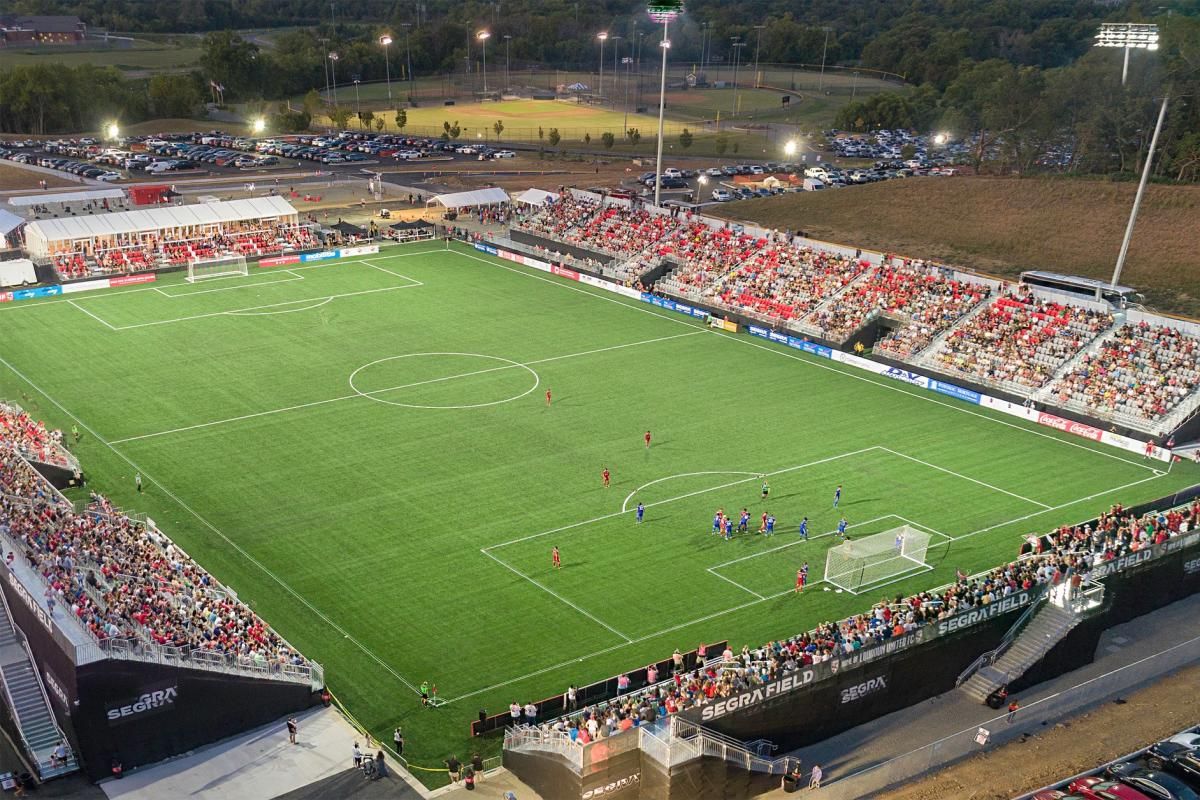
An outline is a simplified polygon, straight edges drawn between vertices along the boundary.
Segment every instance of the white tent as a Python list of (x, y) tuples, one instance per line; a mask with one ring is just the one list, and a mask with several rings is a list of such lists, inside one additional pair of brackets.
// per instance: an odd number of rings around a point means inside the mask
[(505, 203), (509, 201), (509, 195), (501, 188), (492, 187), (490, 188), (446, 194), (436, 195), (429, 200), (427, 204), (438, 204), (448, 209), (454, 209)]
[(25, 219), (0, 208), (0, 237), (3, 237), (21, 225), (25, 223)]
[(106, 199), (117, 199), (124, 198), (125, 194), (123, 190), (118, 188), (106, 188), (108, 189), (85, 190), (22, 196), (9, 197), (9, 204), (18, 207), (26, 207), (36, 205), (41, 205), (71, 203), (81, 203), (89, 201), (98, 201)]
[(260, 220), (294, 222), (298, 221), (298, 212), (283, 197), (269, 196), (223, 202), (162, 207), (144, 210), (38, 220), (29, 223), (26, 228), (27, 250), (33, 256), (47, 256), (53, 253), (73, 249), (70, 243), (82, 240), (101, 240), (169, 231), (206, 229), (215, 231), (224, 223)]
[(520, 194), (514, 197), (513, 200), (518, 203), (535, 206), (542, 206), (549, 202), (557, 200), (559, 196), (558, 194), (535, 188), (531, 188)]

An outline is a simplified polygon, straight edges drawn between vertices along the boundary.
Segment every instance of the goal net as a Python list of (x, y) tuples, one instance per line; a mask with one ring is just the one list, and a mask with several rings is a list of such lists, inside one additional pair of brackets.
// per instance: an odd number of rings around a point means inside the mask
[(930, 540), (930, 533), (905, 525), (887, 531), (857, 539), (851, 539), (828, 550), (824, 580), (837, 587), (855, 593), (918, 571), (923, 571), (930, 568), (925, 560)]
[(238, 275), (248, 275), (248, 264), (244, 255), (235, 255), (210, 258), (196, 259), (189, 260), (186, 280), (193, 283), (204, 279)]

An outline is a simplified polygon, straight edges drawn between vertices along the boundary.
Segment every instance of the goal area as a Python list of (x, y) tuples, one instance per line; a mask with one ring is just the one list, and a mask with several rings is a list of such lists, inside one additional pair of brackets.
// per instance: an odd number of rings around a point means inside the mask
[(830, 549), (827, 553), (824, 580), (837, 588), (856, 593), (931, 568), (925, 561), (931, 534), (908, 525), (903, 526), (859, 539), (851, 539)]
[(186, 280), (191, 283), (206, 279), (238, 275), (245, 276), (249, 274), (247, 261), (244, 255), (225, 256), (208, 258), (192, 259), (188, 263)]

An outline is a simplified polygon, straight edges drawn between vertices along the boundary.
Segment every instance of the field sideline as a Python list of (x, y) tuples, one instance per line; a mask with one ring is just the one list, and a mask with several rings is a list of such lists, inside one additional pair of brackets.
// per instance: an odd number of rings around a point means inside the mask
[[(172, 275), (153, 285), (0, 306), (0, 391), (51, 424), (85, 431), (77, 451), (95, 489), (155, 519), (161, 528), (304, 652), (324, 664), (332, 690), (381, 740), (403, 723), (412, 763), (436, 767), (450, 752), (497, 751), (499, 739), (471, 740), (466, 733), (477, 712), (538, 699), (719, 638), (752, 645), (868, 608), (875, 597), (939, 586), (960, 568), (975, 572), (1015, 556), (1021, 534), (1091, 517), (1114, 501), (1132, 504), (1196, 482), (1200, 471), (1186, 463), (1165, 471), (1136, 457), (739, 335), (715, 332), (670, 312), (433, 241), (353, 261), (269, 270), (192, 285)], [(931, 533), (928, 568), (858, 596), (823, 589), (824, 554), (843, 515), (855, 536), (908, 524)], [(708, 533), (715, 507), (776, 515), (776, 535), (719, 540)], [(418, 706), (414, 686), (432, 680), (448, 704), (433, 711)], [(797, 598), (791, 580), (803, 560), (813, 567), (813, 584)], [(800, 517), (810, 518), (811, 540), (795, 535)], [(551, 546), (563, 552), (563, 569), (550, 567)], [(646, 504), (646, 522), (635, 524), (633, 506)], [(145, 495), (133, 491), (134, 471), (147, 482)], [(830, 501), (838, 483), (846, 490), (837, 510)], [(613, 487), (600, 485), (603, 467), (612, 470)], [(445, 773), (420, 773), (435, 786)]]

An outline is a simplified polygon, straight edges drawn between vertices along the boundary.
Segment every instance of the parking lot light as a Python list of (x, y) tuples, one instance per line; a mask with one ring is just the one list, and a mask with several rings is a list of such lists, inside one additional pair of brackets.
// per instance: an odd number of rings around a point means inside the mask
[(265, 130), (266, 124), (265, 118), (257, 117), (252, 122), (252, 131), (256, 134), (261, 134)]
[(108, 139), (114, 140), (119, 138), (119, 125), (115, 122), (111, 122), (105, 126), (105, 134)]
[(794, 140), (789, 140), (784, 147), (784, 151), (785, 155), (789, 156), (794, 156), (798, 149), (798, 143)]

